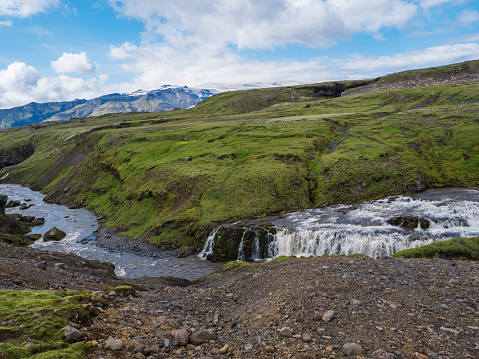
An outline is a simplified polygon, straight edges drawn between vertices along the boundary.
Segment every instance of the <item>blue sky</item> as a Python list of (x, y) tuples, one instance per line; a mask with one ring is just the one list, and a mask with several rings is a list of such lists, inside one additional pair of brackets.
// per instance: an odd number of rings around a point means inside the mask
[(166, 84), (213, 88), (235, 88), (242, 84), (301, 83), (372, 77), (413, 68), (434, 66), (479, 58), (479, 8), (476, 0), (204, 0), (0, 0), (0, 108), (8, 108), (32, 102), (62, 101), (78, 98), (90, 98), (112, 92), (130, 92), (140, 89), (151, 90)]

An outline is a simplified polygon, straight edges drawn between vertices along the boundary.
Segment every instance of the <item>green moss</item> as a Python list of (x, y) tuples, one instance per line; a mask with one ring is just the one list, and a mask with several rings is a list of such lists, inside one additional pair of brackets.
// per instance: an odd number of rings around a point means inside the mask
[(393, 257), (398, 258), (402, 257), (409, 258), (431, 258), (466, 259), (479, 260), (479, 237), (475, 237), (471, 238), (459, 238), (433, 243), (422, 247), (405, 250), (392, 254)]
[[(7, 323), (4, 327), (0, 327), (0, 332), (5, 340), (0, 343), (0, 354), (7, 358), (81, 358), (83, 351), (83, 342), (70, 345), (64, 341), (64, 334), (59, 330), (67, 325), (69, 320), (86, 320), (90, 317), (90, 313), (86, 311), (80, 303), (89, 298), (89, 294), (84, 292), (14, 291), (4, 289), (0, 294), (0, 321)], [(26, 341), (30, 346), (25, 346)]]
[(270, 262), (280, 261), (287, 260), (293, 258), (297, 258), (294, 256), (288, 256), (282, 255), (280, 256), (279, 256), (275, 258), (273, 258)]
[(231, 270), (235, 268), (247, 266), (251, 266), (252, 264), (247, 262), (241, 261), (230, 261), (224, 265), (222, 269), (225, 271)]

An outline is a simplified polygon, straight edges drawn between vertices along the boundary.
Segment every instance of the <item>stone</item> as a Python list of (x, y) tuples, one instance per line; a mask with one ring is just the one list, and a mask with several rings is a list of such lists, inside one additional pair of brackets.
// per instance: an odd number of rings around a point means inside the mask
[(335, 312), (334, 310), (330, 310), (328, 311), (327, 311), (323, 314), (322, 319), (324, 321), (329, 322), (335, 318)]
[(24, 216), (21, 218), (21, 222), (26, 223), (32, 223), (35, 219), (35, 217), (33, 216)]
[(361, 305), (362, 303), (361, 301), (356, 299), (352, 299), (351, 302), (352, 305)]
[(347, 356), (354, 356), (361, 355), (363, 351), (362, 347), (359, 344), (355, 343), (347, 343), (343, 345), (343, 353)]
[(216, 340), (216, 336), (213, 332), (206, 330), (200, 330), (193, 333), (190, 337), (190, 342), (194, 345), (199, 345), (203, 343), (209, 342), (211, 340)]
[(247, 352), (248, 351), (252, 349), (253, 349), (253, 345), (251, 344), (246, 344), (244, 348)]
[(48, 262), (47, 261), (43, 261), (41, 262), (37, 262), (39, 263), (35, 264), (35, 267), (39, 269), (44, 270), (47, 268), (48, 264)]
[(136, 353), (140, 353), (145, 354), (145, 346), (143, 345), (138, 345), (134, 348), (134, 352)]
[(45, 242), (48, 241), (58, 241), (65, 237), (66, 235), (67, 234), (56, 227), (54, 227), (48, 231), (43, 235), (43, 239)]
[(179, 346), (186, 346), (189, 342), (189, 335), (187, 330), (185, 329), (176, 329), (178, 330), (173, 330), (171, 333), (173, 340), (177, 341)]
[(35, 218), (31, 223), (30, 225), (33, 227), (34, 226), (39, 226), (44, 225), (45, 221), (45, 219), (43, 218)]
[(429, 359), (428, 356), (415, 352), (410, 358), (411, 359)]
[(134, 358), (137, 359), (146, 359), (146, 356), (143, 354), (138, 352), (138, 353), (135, 354)]
[(308, 343), (312, 341), (312, 337), (311, 335), (307, 333), (303, 333), (302, 338), (302, 339), (304, 343)]
[(280, 336), (285, 337), (292, 337), (293, 335), (293, 330), (289, 327), (282, 327), (279, 332)]
[(65, 339), (68, 343), (72, 343), (80, 341), (82, 337), (82, 332), (77, 329), (70, 326), (67, 326), (61, 329), (61, 330), (65, 335)]
[(64, 270), (68, 270), (69, 268), (66, 264), (62, 263), (55, 263), (54, 265), (54, 269), (57, 270), (63, 269)]
[(151, 346), (151, 352), (154, 353), (159, 353), (160, 351), (160, 349), (158, 345), (155, 344)]
[(264, 352), (267, 353), (273, 353), (275, 352), (275, 348), (272, 346), (265, 346), (264, 348)]
[(229, 348), (230, 348), (230, 345), (229, 344), (225, 344), (218, 352), (221, 356), (222, 355), (227, 353)]
[(105, 343), (104, 348), (107, 350), (117, 351), (122, 349), (124, 344), (121, 340), (112, 338), (110, 338), (105, 341)]
[(381, 349), (379, 349), (372, 353), (371, 358), (372, 359), (396, 359), (396, 357), (394, 354), (390, 353), (387, 352)]

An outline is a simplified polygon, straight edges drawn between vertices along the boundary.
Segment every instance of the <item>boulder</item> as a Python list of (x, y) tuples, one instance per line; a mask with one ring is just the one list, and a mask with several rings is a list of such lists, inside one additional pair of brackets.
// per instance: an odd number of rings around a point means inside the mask
[(121, 340), (112, 338), (110, 338), (105, 341), (105, 343), (104, 348), (107, 350), (111, 350), (116, 351), (121, 350), (124, 344)]
[(48, 231), (44, 234), (43, 239), (45, 242), (48, 241), (58, 241), (62, 239), (66, 236), (66, 233), (55, 227), (54, 227)]
[(189, 340), (189, 335), (186, 329), (176, 329), (178, 330), (173, 330), (171, 333), (173, 340), (177, 341), (180, 347), (181, 346), (185, 346), (188, 344)]
[(61, 329), (61, 330), (65, 335), (65, 340), (69, 343), (77, 342), (81, 340), (82, 336), (82, 332), (77, 329), (70, 326), (67, 326)]
[(194, 345), (199, 345), (203, 343), (209, 342), (211, 340), (216, 340), (216, 335), (210, 331), (206, 330), (200, 330), (193, 333), (190, 337), (190, 342)]
[(343, 353), (347, 356), (354, 356), (361, 355), (363, 351), (362, 347), (359, 344), (355, 343), (347, 343), (343, 345)]

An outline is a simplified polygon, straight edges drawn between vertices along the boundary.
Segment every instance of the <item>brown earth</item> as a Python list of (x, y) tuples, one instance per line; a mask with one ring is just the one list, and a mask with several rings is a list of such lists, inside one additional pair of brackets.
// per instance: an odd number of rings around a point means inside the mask
[[(0, 250), (0, 287), (14, 289), (85, 289), (100, 290), (105, 285), (134, 284), (138, 290), (136, 296), (123, 297), (113, 292), (99, 292), (109, 303), (87, 327), (80, 328), (92, 347), (86, 357), (91, 358), (307, 358), (345, 358), (344, 343), (358, 343), (363, 352), (355, 358), (382, 358), (372, 353), (380, 349), (390, 354), (389, 358), (410, 358), (418, 352), (425, 358), (479, 358), (479, 262), (469, 261), (422, 260), (353, 258), (340, 256), (312, 258), (292, 258), (246, 266), (235, 266), (230, 270), (219, 272), (201, 283), (184, 288), (171, 286), (176, 282), (160, 279), (120, 280), (114, 277), (111, 266), (70, 255), (1, 245)], [(171, 331), (184, 328), (187, 340), (194, 332), (209, 330), (210, 342), (180, 346), (181, 336), (173, 340)], [(105, 350), (106, 341), (109, 337), (121, 340), (123, 345), (120, 351)], [(323, 321), (322, 314), (331, 310), (335, 312), (332, 321)], [(37, 268), (32, 261), (49, 263), (45, 269)], [(57, 262), (65, 263), (68, 268), (54, 269)]]

